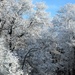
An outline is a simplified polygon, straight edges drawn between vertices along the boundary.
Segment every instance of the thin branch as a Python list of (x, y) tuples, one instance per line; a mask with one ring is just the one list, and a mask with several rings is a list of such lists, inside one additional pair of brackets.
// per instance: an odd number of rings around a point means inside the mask
[[(37, 51), (35, 50), (40, 48), (31, 48), (24, 57), (24, 59), (22, 65), (22, 71), (24, 67), (24, 66), (27, 56), (30, 52)], [(34, 49), (34, 50), (33, 51), (33, 49)]]

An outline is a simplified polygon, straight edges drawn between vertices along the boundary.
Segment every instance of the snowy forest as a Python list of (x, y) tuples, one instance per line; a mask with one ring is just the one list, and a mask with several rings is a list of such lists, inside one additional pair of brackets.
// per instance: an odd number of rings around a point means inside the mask
[(75, 75), (75, 24), (75, 4), (69, 3), (63, 6), (58, 10), (57, 11), (56, 15), (52, 18), (51, 16), (50, 18), (49, 12), (46, 11), (48, 7), (47, 6), (44, 2), (39, 2), (33, 3), (33, 1), (31, 0), (0, 0), (0, 75)]

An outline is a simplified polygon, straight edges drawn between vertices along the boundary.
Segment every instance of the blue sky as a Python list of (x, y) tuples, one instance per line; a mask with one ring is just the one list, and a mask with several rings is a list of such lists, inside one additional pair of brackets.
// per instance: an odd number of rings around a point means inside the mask
[(36, 2), (40, 2), (41, 1), (45, 2), (48, 7), (47, 11), (50, 12), (52, 17), (56, 14), (57, 10), (59, 10), (60, 7), (63, 6), (68, 3), (73, 3), (74, 5), (75, 1), (75, 0), (33, 0), (34, 4)]

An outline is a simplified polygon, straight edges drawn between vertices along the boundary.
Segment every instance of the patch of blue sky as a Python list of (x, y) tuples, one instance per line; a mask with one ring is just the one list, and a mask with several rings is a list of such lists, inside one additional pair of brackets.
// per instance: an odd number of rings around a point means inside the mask
[(33, 3), (37, 2), (41, 2), (41, 1), (45, 2), (48, 7), (47, 11), (50, 12), (52, 17), (55, 16), (56, 13), (60, 8), (61, 7), (68, 3), (73, 3), (74, 5), (75, 1), (75, 0), (33, 0)]

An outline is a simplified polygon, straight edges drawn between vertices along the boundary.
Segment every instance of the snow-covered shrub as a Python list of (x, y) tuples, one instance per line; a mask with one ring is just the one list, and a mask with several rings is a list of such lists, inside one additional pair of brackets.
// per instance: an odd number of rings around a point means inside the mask
[(5, 42), (3, 38), (0, 38), (0, 75), (23, 75), (23, 73), (21, 69), (20, 68), (19, 62), (17, 57), (15, 56), (14, 55), (14, 54), (9, 51), (9, 50), (4, 47), (4, 42)]

